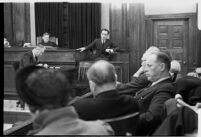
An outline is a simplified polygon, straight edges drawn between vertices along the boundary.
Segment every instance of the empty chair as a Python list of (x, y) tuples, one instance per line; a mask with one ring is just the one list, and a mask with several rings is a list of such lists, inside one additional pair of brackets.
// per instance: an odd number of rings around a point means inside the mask
[(33, 129), (33, 120), (31, 119), (32, 120), (28, 120), (21, 124), (13, 127), (9, 129), (4, 131), (4, 135), (25, 135), (29, 132), (28, 131)]

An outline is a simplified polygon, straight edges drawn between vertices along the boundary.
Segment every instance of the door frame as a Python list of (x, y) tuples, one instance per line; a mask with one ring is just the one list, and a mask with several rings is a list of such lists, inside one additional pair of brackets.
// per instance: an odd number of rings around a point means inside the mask
[(152, 15), (146, 15), (145, 18), (145, 24), (146, 46), (146, 50), (149, 46), (154, 45), (154, 21), (163, 20), (169, 20), (167, 19), (176, 20), (180, 19), (183, 20), (187, 20), (187, 25), (188, 29), (186, 33), (187, 33), (187, 39), (188, 37), (186, 44), (187, 44), (186, 51), (188, 52), (184, 53), (187, 58), (187, 70), (185, 71), (189, 72), (194, 70), (197, 65), (198, 59), (198, 49), (197, 51), (199, 44), (198, 46), (197, 30), (196, 25), (197, 27), (197, 20), (196, 13), (182, 13), (180, 14), (170, 14)]

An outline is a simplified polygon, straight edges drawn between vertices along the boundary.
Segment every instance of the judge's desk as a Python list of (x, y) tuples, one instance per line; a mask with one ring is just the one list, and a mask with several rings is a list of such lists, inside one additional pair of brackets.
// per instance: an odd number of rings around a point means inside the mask
[[(87, 65), (93, 63), (93, 61), (90, 61), (89, 58), (90, 54), (88, 52), (84, 52), (80, 53), (81, 52), (74, 50), (76, 49), (64, 49), (60, 48), (50, 49), (47, 48), (45, 52), (39, 59), (41, 64), (47, 64), (51, 67), (55, 68), (59, 67), (62, 71), (73, 69), (77, 69), (77, 73), (75, 76), (77, 77), (78, 83), (78, 84), (83, 85), (84, 85), (88, 82), (86, 78), (86, 71), (90, 65)], [(17, 62), (19, 62), (23, 55), (25, 53), (33, 49), (34, 48), (28, 48), (13, 47), (5, 49), (4, 50), (4, 98), (9, 99), (16, 99), (17, 96), (15, 86), (15, 80), (14, 82), (15, 76), (16, 71), (13, 65)], [(116, 53), (113, 58), (110, 62), (114, 65), (117, 72), (118, 77), (118, 81), (123, 82), (125, 82), (124, 83), (129, 81), (129, 53), (127, 52), (123, 52), (119, 53)]]

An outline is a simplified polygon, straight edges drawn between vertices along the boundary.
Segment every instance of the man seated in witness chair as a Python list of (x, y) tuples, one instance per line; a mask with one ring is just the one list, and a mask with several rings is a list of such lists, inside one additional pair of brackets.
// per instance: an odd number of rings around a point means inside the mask
[(50, 34), (46, 32), (45, 32), (42, 37), (42, 41), (38, 44), (44, 45), (42, 46), (54, 47), (58, 47), (57, 44), (51, 41), (50, 40)]
[(102, 29), (101, 32), (101, 38), (97, 39), (95, 39), (92, 43), (91, 42), (88, 46), (79, 48), (76, 50), (80, 50), (78, 51), (82, 52), (86, 50), (90, 50), (91, 49), (93, 51), (93, 55), (92, 59), (97, 60), (103, 59), (106, 60), (111, 60), (113, 54), (116, 52), (120, 51), (120, 50), (117, 46), (117, 45), (113, 43), (113, 42), (108, 39), (109, 35), (109, 33), (110, 33), (108, 29)]

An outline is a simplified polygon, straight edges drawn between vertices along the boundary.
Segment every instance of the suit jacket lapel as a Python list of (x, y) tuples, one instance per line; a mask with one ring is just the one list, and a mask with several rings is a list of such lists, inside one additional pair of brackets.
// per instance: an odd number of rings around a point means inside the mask
[(141, 90), (137, 92), (136, 93), (135, 98), (138, 99), (142, 98), (146, 95), (148, 95), (148, 93), (154, 91), (151, 89), (155, 86), (151, 87), (148, 87), (144, 88)]
[[(140, 98), (143, 98), (145, 95), (147, 95), (153, 91), (152, 89), (156, 88), (156, 87), (159, 83), (162, 83), (166, 81), (170, 81), (170, 78), (162, 81), (152, 86), (151, 86), (151, 83), (146, 88), (144, 88), (141, 90), (137, 92), (136, 92), (135, 98), (140, 99)], [(151, 86), (151, 87), (150, 87)]]

